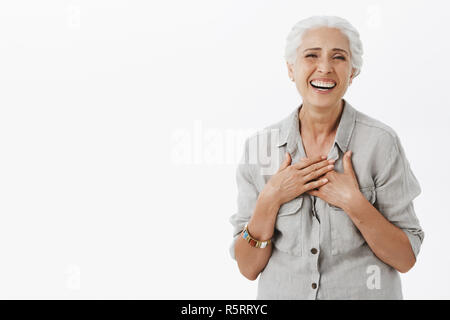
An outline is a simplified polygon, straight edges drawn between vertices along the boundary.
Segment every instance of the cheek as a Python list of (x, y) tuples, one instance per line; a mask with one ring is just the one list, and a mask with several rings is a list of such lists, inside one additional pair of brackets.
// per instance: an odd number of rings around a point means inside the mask
[(347, 86), (350, 82), (351, 71), (350, 71), (345, 68), (346, 69), (339, 70), (337, 73), (340, 80), (341, 84), (343, 84)]
[(307, 60), (303, 60), (302, 62), (297, 65), (297, 68), (299, 75), (305, 75), (305, 76), (313, 70), (314, 70), (315, 66), (316, 65), (312, 62)]
[(345, 79), (350, 78), (351, 73), (352, 69), (350, 65), (346, 63), (347, 64), (341, 64), (337, 66), (336, 67), (335, 69), (336, 71), (342, 79)]
[(308, 80), (312, 75), (314, 72), (314, 68), (309, 68), (308, 66), (304, 65), (303, 68), (299, 68), (298, 71), (297, 77), (298, 81), (298, 84), (306, 88), (308, 85)]
[(310, 62), (304, 65), (304, 67), (305, 73), (309, 76), (317, 69), (317, 65), (313, 62)]

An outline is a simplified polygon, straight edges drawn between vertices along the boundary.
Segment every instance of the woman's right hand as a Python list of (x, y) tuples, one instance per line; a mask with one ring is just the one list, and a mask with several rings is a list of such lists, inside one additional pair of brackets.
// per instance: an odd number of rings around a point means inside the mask
[(279, 206), (310, 190), (318, 188), (328, 182), (326, 178), (315, 180), (330, 171), (334, 169), (334, 159), (328, 160), (327, 161), (326, 156), (318, 156), (310, 159), (305, 157), (295, 164), (291, 165), (292, 160), (290, 154), (286, 152), (286, 156), (278, 171), (269, 179), (261, 193), (261, 194), (275, 200)]

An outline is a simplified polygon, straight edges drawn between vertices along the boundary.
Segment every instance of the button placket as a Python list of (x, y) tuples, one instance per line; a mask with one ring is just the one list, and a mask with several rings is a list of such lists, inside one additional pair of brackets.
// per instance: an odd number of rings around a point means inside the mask
[(319, 251), (320, 245), (320, 222), (316, 207), (316, 197), (311, 197), (311, 203), (313, 215), (312, 220), (312, 234), (311, 241), (309, 244), (310, 247), (308, 248), (311, 261), (311, 272), (312, 270), (311, 279), (311, 285), (310, 290), (315, 291), (311, 294), (313, 294), (314, 298), (318, 298), (317, 297), (318, 290), (317, 290), (320, 277), (319, 268), (319, 255), (320, 249)]

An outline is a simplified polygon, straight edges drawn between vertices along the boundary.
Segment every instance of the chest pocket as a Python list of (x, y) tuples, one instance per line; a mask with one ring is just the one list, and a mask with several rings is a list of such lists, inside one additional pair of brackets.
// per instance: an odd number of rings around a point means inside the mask
[[(342, 209), (328, 204), (329, 208), (330, 225), (331, 233), (331, 253), (334, 255), (345, 253), (355, 249), (363, 245), (366, 241), (358, 229), (349, 217), (347, 213), (342, 210)], [(376, 200), (376, 193), (374, 187), (361, 188), (360, 190), (367, 200), (373, 205)]]
[(303, 201), (303, 197), (302, 195), (282, 205), (279, 210), (276, 221), (273, 239), (273, 245), (279, 250), (293, 255), (302, 256), (302, 239), (301, 235), (302, 219), (301, 209)]

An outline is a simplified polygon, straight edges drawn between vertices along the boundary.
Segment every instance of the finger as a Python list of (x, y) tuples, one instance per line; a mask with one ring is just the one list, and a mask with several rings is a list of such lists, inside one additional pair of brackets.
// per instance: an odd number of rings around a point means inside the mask
[(355, 176), (352, 164), (351, 157), (352, 153), (351, 151), (347, 151), (344, 155), (343, 163), (344, 173), (348, 173), (353, 175), (354, 176)]
[(324, 185), (328, 182), (328, 179), (326, 178), (322, 178), (324, 179), (316, 180), (312, 181), (304, 185), (304, 189), (307, 191), (312, 191), (310, 190), (316, 189)]
[(310, 158), (304, 158), (302, 159), (298, 162), (294, 164), (293, 165), (294, 168), (298, 169), (302, 169), (311, 165), (318, 162), (325, 160), (328, 157), (323, 155), (321, 156), (319, 156), (321, 155)]
[(332, 171), (329, 171), (325, 174), (321, 176), (320, 176), (314, 180), (319, 180), (325, 178), (327, 178), (329, 182), (332, 181), (333, 181), (333, 174), (336, 173), (334, 170), (330, 170)]
[[(334, 169), (334, 165), (333, 164), (329, 164), (325, 166), (313, 171), (308, 174), (304, 176), (304, 181), (309, 182), (307, 181), (315, 180), (320, 177), (324, 175), (328, 172)], [(308, 168), (304, 169), (305, 170)]]
[(287, 151), (285, 154), (285, 158), (281, 165), (280, 164), (280, 169), (279, 167), (278, 172), (282, 171), (283, 170), (288, 167), (291, 163), (292, 160), (290, 155)]
[(311, 190), (307, 192), (309, 195), (315, 196), (319, 196), (319, 191), (315, 190)]
[(301, 175), (305, 176), (315, 171), (327, 166), (331, 164), (334, 164), (335, 160), (331, 159), (329, 160), (325, 160), (312, 164), (309, 166), (300, 170)]

